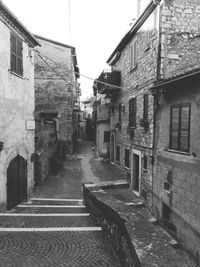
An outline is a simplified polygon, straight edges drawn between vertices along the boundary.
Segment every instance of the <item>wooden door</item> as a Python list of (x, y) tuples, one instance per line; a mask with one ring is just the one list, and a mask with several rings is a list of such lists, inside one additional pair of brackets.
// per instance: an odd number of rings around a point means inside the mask
[(140, 159), (139, 155), (135, 154), (133, 154), (133, 171), (132, 169), (133, 173), (133, 181), (132, 186), (133, 184), (133, 190), (140, 192), (139, 191), (139, 171), (140, 165), (139, 163)]
[(7, 209), (9, 210), (27, 198), (27, 163), (22, 157), (18, 156), (11, 161), (11, 162), (7, 170)]

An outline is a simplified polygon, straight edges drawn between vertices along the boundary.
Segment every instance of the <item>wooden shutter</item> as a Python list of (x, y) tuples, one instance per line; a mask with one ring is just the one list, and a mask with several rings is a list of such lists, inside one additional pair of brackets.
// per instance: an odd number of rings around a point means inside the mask
[(136, 67), (137, 63), (137, 44), (136, 39), (131, 46), (131, 69), (134, 69)]
[(136, 127), (136, 98), (133, 98), (129, 100), (129, 126), (132, 127)]
[(22, 62), (23, 64), (22, 51), (22, 41), (15, 36), (16, 35), (11, 34), (11, 46), (10, 44), (11, 52), (11, 71), (17, 74), (22, 75), (23, 73)]

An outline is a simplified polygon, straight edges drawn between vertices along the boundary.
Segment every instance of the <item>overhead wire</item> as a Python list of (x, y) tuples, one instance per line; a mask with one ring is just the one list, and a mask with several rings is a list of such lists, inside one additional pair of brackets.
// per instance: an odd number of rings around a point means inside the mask
[[(83, 77), (90, 80), (95, 81), (93, 82), (97, 83), (110, 86), (115, 88), (117, 89), (121, 89), (125, 91), (129, 91), (130, 90), (129, 88), (125, 88), (120, 86), (113, 85), (109, 83), (104, 82), (97, 79), (92, 78), (88, 76), (75, 71), (73, 72), (76, 74), (78, 74)], [(62, 76), (48, 63), (37, 49), (34, 49), (34, 51), (36, 51), (39, 56), (52, 70), (54, 70), (55, 73), (61, 78), (69, 85), (74, 86), (72, 87), (77, 87), (73, 85), (69, 82), (64, 79), (63, 76)], [(51, 61), (56, 64), (59, 64), (56, 62), (52, 59), (45, 55), (45, 58)], [(103, 93), (104, 88), (99, 92), (98, 92), (100, 95), (102, 91)], [(112, 90), (111, 88), (110, 90)]]

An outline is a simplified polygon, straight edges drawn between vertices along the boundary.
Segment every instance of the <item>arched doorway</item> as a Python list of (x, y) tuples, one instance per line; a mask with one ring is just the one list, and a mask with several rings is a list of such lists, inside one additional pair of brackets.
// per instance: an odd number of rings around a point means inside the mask
[(9, 210), (13, 208), (15, 206), (20, 203), (27, 198), (27, 161), (19, 155), (16, 157), (11, 161), (7, 170), (7, 209)]
[(110, 161), (113, 162), (114, 162), (115, 157), (114, 154), (114, 134), (111, 134), (111, 137), (110, 142), (111, 140), (110, 145)]

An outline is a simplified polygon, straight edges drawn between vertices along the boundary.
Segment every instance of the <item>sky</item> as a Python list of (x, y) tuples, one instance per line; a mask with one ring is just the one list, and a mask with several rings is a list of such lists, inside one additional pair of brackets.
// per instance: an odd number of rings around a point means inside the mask
[[(28, 29), (32, 33), (60, 42), (76, 47), (78, 64), (80, 69), (80, 74), (90, 77), (92, 79), (98, 78), (103, 69), (107, 69), (110, 67), (105, 63), (118, 44), (123, 37), (130, 28), (129, 24), (131, 23), (132, 19), (136, 18), (137, 9), (136, 6), (136, 0), (59, 0), (55, 1), (51, 0), (36, 0), (32, 1), (26, 0), (3, 0), (3, 2)], [(82, 75), (79, 80), (82, 93), (81, 99), (83, 100), (93, 95), (92, 85), (94, 81), (84, 78)]]

